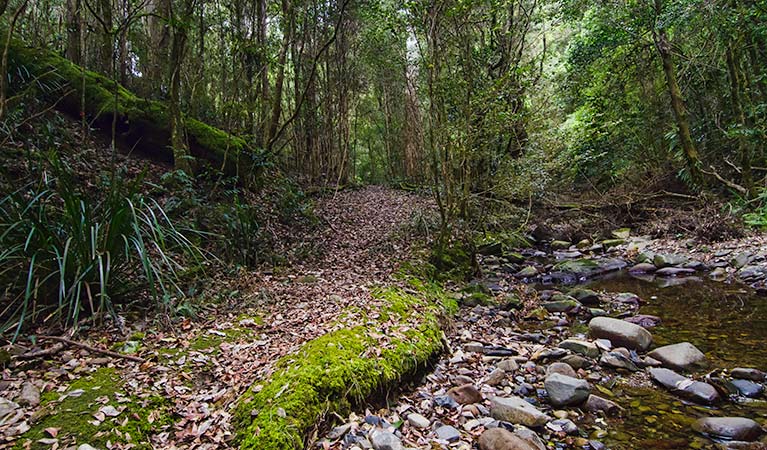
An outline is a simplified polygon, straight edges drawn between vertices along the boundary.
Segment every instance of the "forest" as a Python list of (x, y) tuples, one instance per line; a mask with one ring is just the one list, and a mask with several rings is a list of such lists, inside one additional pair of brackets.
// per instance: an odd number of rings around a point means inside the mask
[(767, 1), (751, 0), (0, 0), (0, 448), (25, 449), (480, 450), (613, 449), (767, 449)]

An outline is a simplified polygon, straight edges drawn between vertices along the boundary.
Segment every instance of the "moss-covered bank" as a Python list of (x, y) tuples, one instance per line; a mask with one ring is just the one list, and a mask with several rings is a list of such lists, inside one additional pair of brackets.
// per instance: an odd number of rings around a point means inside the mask
[[(122, 143), (131, 150), (137, 150), (158, 161), (173, 162), (173, 153), (170, 147), (170, 137), (168, 108), (164, 103), (141, 98), (104, 76), (87, 70), (46, 49), (30, 48), (17, 41), (12, 41), (9, 50), (9, 67), (10, 87), (17, 92), (32, 87), (37, 89), (37, 94), (60, 110), (77, 117), (82, 113), (98, 128), (110, 133), (115, 114), (117, 136)], [(252, 174), (252, 169), (262, 163), (262, 155), (249, 147), (244, 140), (187, 116), (185, 120), (191, 155), (230, 175), (237, 175), (244, 179)]]
[[(256, 383), (241, 400), (236, 411), (237, 442), (242, 449), (275, 450), (290, 450), (304, 448), (308, 433), (330, 413), (346, 414), (353, 404), (371, 397), (421, 368), (443, 348), (440, 320), (444, 313), (456, 310), (455, 302), (444, 294), (438, 286), (410, 278), (407, 288), (388, 288), (377, 290), (373, 296), (386, 302), (378, 319), (365, 325), (337, 330), (305, 344), (298, 353), (286, 356), (277, 362), (274, 376), (263, 384)], [(384, 336), (381, 329), (388, 330)]]
[[(158, 396), (141, 399), (132, 398), (123, 391), (122, 381), (116, 369), (104, 367), (84, 375), (72, 382), (64, 392), (51, 391), (43, 395), (41, 407), (30, 421), (31, 428), (16, 443), (15, 449), (51, 449), (49, 430), (53, 429), (59, 431), (56, 435), (57, 443), (62, 446), (88, 444), (97, 448), (106, 448), (107, 442), (129, 443), (136, 449), (153, 449), (148, 437), (170, 423), (169, 405), (167, 399)], [(106, 410), (107, 414), (99, 413)]]

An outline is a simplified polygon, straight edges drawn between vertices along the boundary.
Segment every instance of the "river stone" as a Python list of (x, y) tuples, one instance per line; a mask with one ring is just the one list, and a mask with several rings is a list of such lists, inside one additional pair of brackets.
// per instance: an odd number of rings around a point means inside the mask
[(471, 384), (465, 384), (460, 386), (455, 387), (448, 390), (447, 395), (459, 403), (464, 405), (478, 403), (483, 400), (483, 396), (475, 386)]
[(587, 399), (590, 393), (590, 386), (587, 381), (564, 375), (558, 373), (553, 373), (545, 378), (544, 385), (552, 404), (556, 406), (575, 405), (581, 403)]
[(596, 412), (601, 412), (610, 417), (619, 416), (623, 410), (618, 404), (612, 401), (592, 394), (587, 399), (584, 407), (587, 411)]
[(575, 353), (591, 358), (595, 358), (599, 356), (600, 352), (596, 345), (591, 342), (575, 339), (568, 339), (561, 342), (558, 347), (562, 348), (567, 349)]
[(711, 404), (720, 399), (719, 395), (715, 388), (709, 384), (697, 381), (691, 379), (680, 375), (670, 369), (662, 368), (649, 368), (648, 371), (651, 377), (657, 382), (674, 393), (686, 399), (700, 403), (707, 404)]
[(656, 271), (657, 269), (653, 264), (644, 262), (646, 263), (639, 263), (633, 266), (629, 269), (629, 273), (651, 273)]
[(18, 404), (0, 396), (0, 422), (7, 416), (15, 411), (19, 408)]
[(726, 279), (728, 275), (726, 269), (720, 267), (716, 267), (713, 271), (709, 273), (709, 278), (710, 278), (715, 281), (722, 281)]
[(627, 242), (623, 239), (607, 239), (609, 240), (605, 240), (601, 241), (602, 246), (606, 249), (604, 250), (609, 250), (610, 248), (617, 247), (626, 243)]
[(538, 450), (539, 448), (529, 441), (503, 428), (489, 428), (480, 435), (478, 442), (481, 450)]
[(730, 375), (734, 378), (762, 382), (767, 379), (767, 374), (764, 372), (754, 368), (735, 368), (730, 371)]
[(407, 416), (408, 423), (412, 426), (419, 429), (428, 428), (431, 423), (429, 419), (420, 414), (416, 413), (412, 413)]
[(666, 267), (656, 271), (655, 274), (662, 277), (675, 277), (680, 276), (691, 275), (695, 273), (695, 270), (690, 268), (670, 267)]
[(753, 259), (752, 255), (748, 252), (744, 252), (738, 254), (730, 260), (730, 265), (738, 269), (743, 267), (750, 263)]
[(644, 328), (651, 328), (656, 326), (660, 324), (662, 320), (657, 316), (645, 314), (640, 314), (623, 319), (626, 321), (640, 326)]
[(523, 399), (519, 397), (491, 397), (491, 416), (496, 419), (516, 424), (521, 424), (530, 427), (538, 427), (543, 425), (551, 419), (551, 418)]
[(541, 306), (549, 312), (555, 313), (556, 312), (568, 312), (574, 310), (582, 305), (575, 299), (569, 296), (558, 294), (552, 297), (551, 301), (547, 302), (541, 304)]
[(538, 275), (538, 271), (535, 267), (531, 266), (526, 266), (514, 275), (515, 277), (520, 278), (529, 278), (534, 277)]
[(666, 267), (682, 265), (687, 262), (687, 258), (683, 256), (674, 254), (656, 254), (653, 258), (653, 263), (657, 268), (661, 269)]
[(510, 358), (508, 358), (498, 362), (496, 365), (497, 368), (502, 370), (508, 373), (515, 372), (519, 367), (516, 361)]
[(566, 294), (574, 298), (584, 305), (599, 305), (600, 301), (600, 297), (598, 293), (592, 290), (583, 288), (573, 288)]
[(495, 368), (487, 377), (485, 381), (486, 385), (495, 386), (501, 384), (505, 380), (506, 376), (506, 372), (499, 368)]
[(730, 384), (737, 390), (739, 394), (746, 397), (753, 398), (760, 396), (764, 391), (764, 387), (760, 384), (749, 380), (735, 379), (730, 381)]
[(634, 372), (638, 371), (639, 369), (633, 361), (628, 357), (621, 353), (617, 351), (603, 353), (600, 359), (600, 364), (609, 366), (615, 368), (628, 370)]
[(615, 345), (623, 346), (640, 351), (645, 351), (652, 344), (652, 335), (646, 330), (638, 325), (621, 320), (607, 317), (595, 317), (589, 323), (589, 330), (591, 335), (596, 338), (602, 338), (609, 339)]
[(460, 440), (460, 431), (453, 427), (448, 425), (443, 425), (436, 429), (435, 433), (438, 439), (449, 442), (454, 442)]
[(557, 419), (547, 423), (546, 428), (552, 431), (557, 432), (563, 432), (566, 434), (574, 434), (578, 432), (578, 426), (573, 422), (569, 419), (563, 418), (565, 419)]
[(555, 240), (550, 245), (553, 250), (560, 250), (569, 248), (572, 244), (571, 242), (559, 240)]
[(702, 352), (689, 342), (682, 342), (676, 344), (668, 345), (658, 348), (648, 353), (648, 356), (662, 362), (664, 366), (676, 370), (689, 371), (697, 367), (705, 366), (706, 361), (706, 357)]
[(641, 301), (640, 297), (633, 293), (627, 292), (623, 292), (625, 293), (620, 293), (615, 297), (615, 301), (620, 303), (632, 305), (639, 306), (642, 301)]
[(716, 438), (743, 441), (751, 441), (755, 440), (761, 435), (763, 431), (757, 422), (751, 419), (739, 417), (707, 417), (699, 419), (692, 424), (693, 430), (699, 433)]
[(576, 370), (589, 367), (592, 364), (589, 360), (579, 355), (568, 355), (563, 357), (560, 361), (569, 365)]
[(577, 378), (577, 375), (574, 369), (569, 365), (565, 363), (561, 362), (554, 362), (548, 366), (546, 370), (546, 374), (549, 375), (556, 373), (564, 375), (575, 378)]
[(368, 436), (374, 450), (403, 450), (403, 446), (399, 438), (390, 432), (381, 430), (374, 429)]
[(758, 281), (764, 279), (767, 275), (767, 267), (760, 266), (756, 265), (751, 265), (741, 268), (738, 272), (738, 277), (742, 280), (750, 282), (754, 281)]
[(591, 241), (588, 239), (583, 239), (576, 244), (576, 248), (580, 249), (578, 250), (583, 250), (588, 249), (591, 245)]

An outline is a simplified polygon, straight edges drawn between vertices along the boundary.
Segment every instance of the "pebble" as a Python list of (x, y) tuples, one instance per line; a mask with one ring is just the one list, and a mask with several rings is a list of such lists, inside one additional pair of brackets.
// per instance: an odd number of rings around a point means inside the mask
[(460, 438), (460, 431), (452, 426), (444, 425), (438, 428), (437, 428), (435, 432), (438, 439), (449, 442), (457, 442)]
[(390, 432), (376, 429), (369, 434), (369, 440), (374, 450), (403, 450), (403, 446), (400, 440), (397, 436)]

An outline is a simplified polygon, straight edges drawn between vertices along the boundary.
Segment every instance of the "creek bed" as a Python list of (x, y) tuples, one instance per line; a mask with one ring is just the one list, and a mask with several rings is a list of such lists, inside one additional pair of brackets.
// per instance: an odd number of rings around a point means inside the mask
[[(638, 313), (658, 316), (663, 320), (660, 325), (651, 329), (656, 346), (688, 341), (705, 353), (709, 360), (709, 370), (739, 367), (753, 367), (764, 369), (767, 364), (767, 298), (739, 284), (729, 284), (697, 278), (685, 279), (655, 279), (651, 277), (633, 277), (622, 272), (588, 283), (586, 287), (598, 291), (635, 293), (645, 301)], [(751, 418), (763, 423), (767, 417), (767, 403), (764, 398), (737, 403), (726, 399), (714, 407), (706, 407), (683, 402), (660, 387), (647, 388), (618, 385), (614, 400), (627, 410), (622, 420), (610, 420), (604, 442), (613, 449), (645, 448), (649, 449), (706, 448), (711, 442), (694, 434), (689, 426), (696, 418), (704, 416), (741, 416)]]

